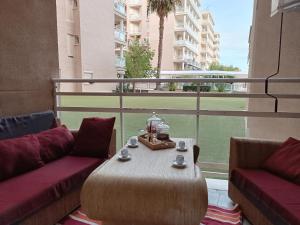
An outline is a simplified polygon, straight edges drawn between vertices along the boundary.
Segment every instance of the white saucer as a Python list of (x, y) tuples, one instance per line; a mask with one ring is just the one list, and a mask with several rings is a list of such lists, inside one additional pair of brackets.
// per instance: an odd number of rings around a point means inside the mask
[(183, 162), (183, 164), (178, 164), (176, 160), (174, 160), (172, 164), (173, 167), (178, 168), (185, 168), (187, 165), (186, 161)]
[(131, 159), (131, 155), (129, 153), (127, 157), (123, 157), (122, 155), (118, 155), (118, 160), (121, 161), (127, 161)]
[(135, 145), (127, 144), (127, 147), (132, 148), (137, 148), (138, 146), (138, 144)]
[(181, 149), (183, 148), (177, 148), (176, 150), (180, 152), (185, 152), (189, 150), (187, 148)]

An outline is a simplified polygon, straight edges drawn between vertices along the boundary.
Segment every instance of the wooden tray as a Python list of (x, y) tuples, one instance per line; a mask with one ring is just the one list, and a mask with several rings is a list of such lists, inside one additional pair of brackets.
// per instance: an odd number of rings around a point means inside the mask
[(158, 140), (154, 143), (148, 141), (146, 137), (146, 134), (138, 136), (138, 140), (152, 150), (158, 150), (165, 149), (174, 148), (176, 147), (176, 143), (173, 141), (169, 139), (164, 141)]

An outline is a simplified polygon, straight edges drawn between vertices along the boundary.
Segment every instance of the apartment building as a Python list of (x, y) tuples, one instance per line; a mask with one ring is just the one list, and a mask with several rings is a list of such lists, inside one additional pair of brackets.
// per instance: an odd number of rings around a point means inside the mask
[(126, 6), (125, 1), (121, 0), (114, 0), (114, 23), (115, 47), (115, 64), (118, 72), (124, 72), (125, 68), (125, 60), (124, 53), (126, 49), (127, 44), (126, 29), (126, 17), (127, 19), (126, 12)]
[(199, 61), (200, 59), (201, 68), (205, 70), (208, 69), (210, 64), (219, 62), (219, 50), (220, 38), (220, 34), (215, 32), (214, 27), (215, 23), (212, 15), (211, 12), (207, 11), (203, 11), (202, 13), (201, 11), (201, 22), (200, 43), (199, 48), (200, 54)]
[[(124, 70), (125, 65), (124, 54), (126, 43), (126, 21), (126, 9), (125, 2), (120, 0), (101, 0), (103, 1), (95, 0), (84, 1), (80, 0), (56, 0), (57, 12), (58, 42), (60, 78), (116, 78), (118, 71)], [(90, 91), (95, 90), (99, 90), (99, 87), (95, 84), (86, 83), (81, 85), (71, 85), (64, 84), (63, 90), (78, 90), (82, 91), (86, 90)], [(102, 90), (114, 88), (108, 84), (100, 88)]]
[[(182, 0), (181, 4), (178, 5), (174, 14), (170, 14), (165, 21), (165, 27), (163, 45), (162, 70), (179, 70), (200, 69), (200, 65), (198, 61), (199, 51), (199, 35), (201, 27), (200, 22), (201, 11), (200, 10), (200, 0)], [(159, 38), (158, 32), (159, 20), (158, 16), (154, 13), (147, 17), (147, 0), (127, 0), (127, 22), (128, 34), (127, 36), (129, 40), (136, 39), (145, 39), (149, 41), (151, 48), (155, 50), (156, 52), (153, 62), (153, 66), (155, 67), (157, 62), (157, 50)]]

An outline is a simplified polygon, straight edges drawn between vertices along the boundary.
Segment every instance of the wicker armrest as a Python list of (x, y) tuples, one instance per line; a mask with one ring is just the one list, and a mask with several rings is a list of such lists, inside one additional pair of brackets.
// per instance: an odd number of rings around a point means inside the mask
[(252, 169), (259, 168), (264, 161), (280, 146), (281, 142), (276, 141), (256, 139), (232, 137), (230, 141), (230, 150), (229, 169), (230, 173), (235, 168), (247, 168)]

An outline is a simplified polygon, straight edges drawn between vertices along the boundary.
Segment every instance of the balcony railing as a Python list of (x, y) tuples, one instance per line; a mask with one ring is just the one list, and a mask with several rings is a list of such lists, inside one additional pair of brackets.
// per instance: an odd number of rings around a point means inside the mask
[(140, 0), (129, 0), (128, 3), (130, 5), (140, 5), (138, 6), (142, 5), (142, 1)]
[(126, 42), (126, 35), (125, 31), (119, 30), (120, 29), (115, 29), (114, 33), (115, 37), (116, 40), (122, 42)]
[(194, 40), (198, 42), (199, 40), (199, 33), (195, 31), (189, 26), (187, 24), (181, 23), (176, 23), (175, 25), (175, 29), (182, 31), (185, 31), (189, 33), (194, 39)]
[(115, 0), (114, 2), (114, 6), (115, 10), (123, 16), (127, 16), (126, 15), (125, 3), (119, 0)]
[(175, 45), (188, 47), (188, 48), (194, 52), (196, 54), (198, 54), (199, 53), (198, 46), (197, 44), (194, 44), (187, 40), (176, 40), (175, 43)]
[(130, 20), (141, 20), (141, 15), (139, 14), (130, 14), (129, 17)]
[[(208, 99), (216, 99), (220, 98), (227, 99), (274, 99), (264, 93), (250, 93), (244, 92), (240, 93), (230, 92), (223, 93), (213, 92), (201, 92), (201, 85), (206, 84), (211, 84), (216, 85), (225, 83), (233, 85), (247, 91), (246, 84), (257, 85), (266, 85), (266, 79), (260, 78), (177, 78), (175, 79), (159, 79), (159, 83), (162, 85), (170, 83), (180, 85), (185, 83), (197, 85), (195, 92), (186, 92), (178, 91), (174, 92), (164, 91), (136, 92), (124, 92), (124, 87), (130, 83), (140, 84), (146, 87), (150, 84), (158, 83), (158, 79), (53, 79), (54, 87), (54, 108), (57, 115), (59, 116), (63, 113), (71, 112), (76, 113), (82, 112), (84, 116), (88, 116), (88, 112), (106, 113), (115, 114), (119, 114), (118, 121), (118, 127), (120, 134), (121, 145), (125, 143), (125, 126), (124, 122), (128, 115), (132, 115), (132, 124), (128, 125), (133, 128), (140, 115), (145, 114), (150, 114), (155, 111), (160, 114), (174, 116), (169, 119), (173, 119), (176, 114), (176, 121), (182, 119), (185, 121), (189, 118), (193, 118), (193, 120), (184, 131), (194, 135), (198, 143), (202, 135), (212, 129), (209, 127), (200, 134), (200, 118), (203, 124), (212, 117), (218, 121), (219, 116), (227, 118), (222, 120), (226, 122), (232, 118), (256, 117), (267, 118), (289, 118), (300, 119), (300, 112), (290, 112), (280, 111), (278, 112), (261, 110), (255, 111), (249, 111), (246, 107), (242, 109), (232, 109), (225, 105), (225, 108), (209, 109), (204, 108), (202, 102)], [(88, 83), (98, 85), (110, 85), (111, 83), (118, 84), (118, 92), (106, 91), (101, 87), (97, 93), (95, 88), (90, 91), (85, 92), (73, 91), (62, 91), (61, 87), (65, 84), (83, 84)], [(102, 105), (103, 101), (96, 100), (93, 104), (84, 104), (84, 106), (79, 106), (75, 104), (74, 99), (65, 106), (62, 102), (63, 98), (74, 96), (79, 99), (88, 98), (102, 98), (112, 97), (115, 100), (109, 100), (108, 105)], [(182, 103), (189, 101), (195, 103), (188, 107), (178, 108), (179, 107), (172, 108), (168, 107), (173, 101), (169, 100), (161, 107), (157, 107), (157, 103), (165, 98), (184, 98), (184, 101), (179, 101)], [(269, 80), (269, 85), (274, 85), (283, 84), (287, 85), (300, 83), (300, 78), (274, 78)], [(202, 167), (215, 169), (217, 171), (224, 170), (228, 171), (228, 162), (227, 160), (222, 163), (216, 162), (201, 162)], [(276, 93), (276, 96), (281, 99), (300, 100), (300, 94), (293, 94), (289, 93), (290, 94)], [(147, 107), (140, 107), (136, 104), (141, 98), (143, 103), (147, 103)], [(134, 98), (133, 105), (127, 106), (128, 98)], [(217, 135), (220, 131), (216, 130), (209, 135)], [(238, 128), (235, 123), (234, 127), (229, 127), (230, 130)], [(192, 75), (194, 71), (190, 71), (187, 75)], [(130, 135), (137, 134), (136, 130)], [(223, 133), (218, 137), (223, 138)], [(235, 72), (230, 73), (226, 73), (234, 75)], [(206, 116), (205, 122), (203, 116)], [(131, 131), (126, 129), (127, 133)], [(216, 141), (214, 136), (212, 140)], [(205, 75), (204, 71), (201, 75)], [(183, 122), (180, 126), (184, 126)], [(226, 176), (226, 172), (222, 174)]]
[(125, 58), (123, 57), (117, 56), (115, 61), (115, 65), (120, 68), (124, 68), (125, 66)]

